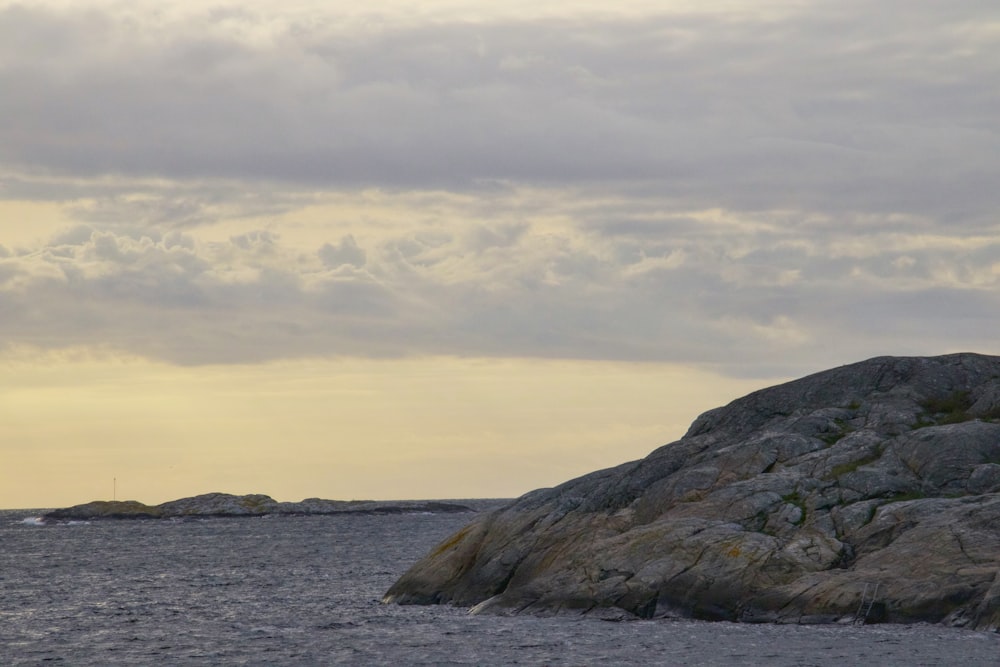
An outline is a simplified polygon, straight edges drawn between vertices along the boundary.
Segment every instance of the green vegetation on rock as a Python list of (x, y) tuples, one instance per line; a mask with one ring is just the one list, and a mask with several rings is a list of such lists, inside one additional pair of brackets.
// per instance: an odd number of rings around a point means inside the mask
[(855, 471), (859, 468), (877, 461), (881, 457), (881, 452), (874, 452), (856, 460), (834, 466), (831, 470), (827, 478), (831, 478), (836, 479), (842, 476)]

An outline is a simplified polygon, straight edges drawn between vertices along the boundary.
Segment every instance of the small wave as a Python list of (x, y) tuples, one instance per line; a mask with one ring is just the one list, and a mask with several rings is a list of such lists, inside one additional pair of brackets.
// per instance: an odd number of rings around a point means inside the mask
[(43, 517), (37, 516), (32, 517), (26, 517), (21, 520), (22, 525), (42, 526), (46, 525)]

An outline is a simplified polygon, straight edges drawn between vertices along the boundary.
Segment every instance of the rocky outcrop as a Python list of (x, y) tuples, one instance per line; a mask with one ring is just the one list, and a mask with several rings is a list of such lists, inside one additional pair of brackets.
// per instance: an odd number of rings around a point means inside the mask
[(281, 515), (326, 515), (352, 513), (377, 514), (419, 513), (424, 512), (470, 512), (475, 511), (464, 505), (434, 501), (341, 501), (312, 498), (297, 502), (278, 502), (264, 494), (252, 494), (240, 496), (222, 493), (210, 493), (151, 506), (135, 501), (96, 501), (50, 512), (43, 516), (45, 520), (142, 519), (202, 517), (227, 517)]
[(678, 617), (758, 622), (849, 622), (856, 617), (866, 585), (878, 591), (867, 621), (938, 622), (981, 629), (1000, 629), (1000, 357), (959, 354), (932, 358), (876, 358), (759, 391), (700, 416), (681, 439), (635, 461), (528, 494), (502, 508), (479, 516), (412, 567), (387, 593), (384, 601), (408, 604), (450, 603), (498, 613), (587, 613), (612, 618)]

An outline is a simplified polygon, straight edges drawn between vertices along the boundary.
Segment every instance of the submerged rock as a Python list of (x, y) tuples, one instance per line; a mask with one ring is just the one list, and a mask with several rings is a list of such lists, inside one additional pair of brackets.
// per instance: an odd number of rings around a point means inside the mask
[(281, 515), (325, 515), (351, 513), (384, 514), (434, 512), (473, 512), (474, 510), (464, 505), (437, 501), (341, 501), (312, 498), (297, 502), (278, 502), (264, 494), (233, 495), (222, 493), (210, 493), (149, 506), (136, 501), (96, 501), (50, 512), (43, 517), (48, 520), (143, 519), (201, 517), (227, 517)]
[(644, 618), (676, 617), (757, 622), (821, 623), (855, 621), (867, 586), (878, 593), (859, 615), (869, 622), (939, 622), (980, 629), (1000, 629), (1000, 357), (959, 354), (930, 358), (875, 358), (753, 393), (699, 417), (681, 439), (635, 461), (528, 494), (498, 510), (481, 515), (413, 566), (385, 595), (384, 601), (405, 604), (449, 603), (497, 613), (571, 613)]

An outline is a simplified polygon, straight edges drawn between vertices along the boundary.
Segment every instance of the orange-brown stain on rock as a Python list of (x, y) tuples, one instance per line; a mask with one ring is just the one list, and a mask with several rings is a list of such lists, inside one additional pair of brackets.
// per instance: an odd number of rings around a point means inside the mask
[(470, 527), (468, 526), (458, 532), (449, 539), (441, 544), (432, 552), (431, 557), (435, 557), (443, 553), (458, 544), (468, 534)]

